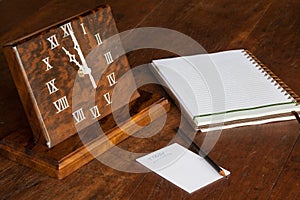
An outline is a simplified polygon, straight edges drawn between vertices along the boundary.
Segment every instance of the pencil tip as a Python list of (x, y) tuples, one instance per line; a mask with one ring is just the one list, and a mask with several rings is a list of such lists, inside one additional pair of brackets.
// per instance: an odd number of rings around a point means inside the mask
[(218, 172), (220, 173), (219, 174), (225, 177), (226, 176), (224, 171), (222, 170)]

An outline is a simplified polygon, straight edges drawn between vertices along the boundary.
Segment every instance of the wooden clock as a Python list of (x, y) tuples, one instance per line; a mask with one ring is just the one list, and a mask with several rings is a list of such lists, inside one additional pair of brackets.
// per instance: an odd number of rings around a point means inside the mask
[[(3, 48), (15, 83), (29, 122), (31, 126), (32, 133), (28, 134), (24, 140), (15, 139), (17, 132), (10, 136), (0, 143), (0, 147), (7, 153), (12, 154), (15, 160), (56, 177), (62, 178), (93, 158), (81, 162), (79, 157), (73, 161), (68, 161), (67, 165), (72, 167), (63, 171), (61, 165), (66, 166), (65, 157), (69, 157), (80, 150), (87, 153), (83, 146), (75, 147), (71, 144), (79, 140), (77, 134), (78, 130), (85, 129), (103, 119), (111, 118), (112, 109), (111, 105), (113, 101), (112, 92), (118, 81), (130, 68), (126, 55), (119, 40), (112, 45), (108, 44), (106, 39), (118, 33), (111, 10), (109, 6), (102, 6), (94, 10), (86, 12), (43, 29), (37, 32), (9, 43)], [(142, 122), (147, 116), (146, 111), (150, 105), (157, 103), (168, 109), (168, 102), (160, 98), (146, 98), (137, 91), (130, 97), (131, 106), (144, 104), (136, 108), (132, 118), (137, 118)], [(43, 170), (44, 163), (40, 161), (41, 155), (43, 155), (43, 162), (50, 157), (55, 160), (58, 164), (54, 167), (50, 162), (46, 162), (52, 170)], [(114, 141), (119, 142), (127, 137), (120, 137), (120, 130), (115, 128), (106, 131), (110, 138), (117, 134), (119, 139)], [(76, 102), (72, 101), (73, 97), (74, 84), (80, 92)], [(135, 84), (133, 76), (126, 76), (126, 84)], [(125, 102), (116, 109), (121, 109), (129, 103), (118, 96), (118, 101)], [(28, 145), (30, 148), (32, 161), (23, 161), (27, 159)], [(101, 152), (105, 150), (101, 147), (102, 143), (93, 138)], [(89, 104), (90, 98), (94, 98), (94, 104)], [(126, 92), (126, 86), (118, 88)], [(60, 155), (55, 157), (58, 151), (62, 151)], [(15, 142), (20, 145), (8, 145)], [(106, 126), (111, 127), (111, 123)], [(16, 153), (11, 151), (21, 151)]]
[[(106, 49), (105, 40), (110, 37), (118, 33), (111, 13), (109, 8), (100, 8), (65, 21), (27, 37), (6, 46), (8, 58), (14, 61), (13, 66), (11, 70), (14, 76), (25, 109), (35, 137), (39, 142), (46, 143), (49, 148), (54, 146), (77, 132), (73, 124), (85, 124), (93, 118), (100, 119), (111, 113), (111, 92), (121, 76), (130, 69), (126, 56), (117, 57), (120, 51), (121, 45), (112, 49)], [(83, 106), (90, 96), (83, 92), (81, 96), (82, 100), (77, 107), (72, 104), (72, 91), (76, 77), (76, 75), (81, 83), (82, 89), (91, 93), (93, 89), (96, 90), (95, 106), (89, 107)], [(99, 55), (88, 63), (87, 55), (98, 46), (103, 48), (105, 53)], [(135, 93), (132, 99), (136, 99), (139, 95)], [(96, 84), (96, 78), (100, 80)]]

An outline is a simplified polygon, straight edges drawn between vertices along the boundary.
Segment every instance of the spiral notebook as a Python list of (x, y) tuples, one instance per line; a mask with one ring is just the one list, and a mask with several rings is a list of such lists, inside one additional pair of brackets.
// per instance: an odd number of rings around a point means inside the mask
[(299, 97), (285, 84), (254, 56), (248, 50), (231, 50), (221, 52), (156, 60), (152, 62), (152, 71), (166, 88), (170, 95), (180, 108), (182, 112), (195, 128), (205, 132), (212, 130), (231, 128), (241, 126), (258, 124), (295, 119), (292, 111), (300, 112)]

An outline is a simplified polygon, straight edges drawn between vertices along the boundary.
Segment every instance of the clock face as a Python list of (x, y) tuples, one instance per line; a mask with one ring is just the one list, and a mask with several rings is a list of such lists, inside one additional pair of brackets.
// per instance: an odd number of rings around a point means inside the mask
[[(130, 68), (126, 57), (124, 54), (120, 40), (111, 45), (106, 42), (106, 39), (118, 33), (114, 20), (109, 7), (102, 7), (95, 10), (76, 17), (54, 26), (21, 41), (13, 46), (14, 51), (18, 58), (19, 66), (19, 72), (24, 78), (26, 86), (21, 88), (21, 90), (27, 89), (30, 95), (30, 99), (21, 98), (24, 105), (27, 109), (27, 115), (32, 126), (38, 126), (38, 128), (34, 127), (35, 135), (40, 135), (44, 136), (49, 148), (60, 142), (77, 133), (77, 128), (82, 129), (94, 122), (106, 116), (112, 112), (111, 105), (114, 100), (112, 97), (112, 92), (118, 81)], [(134, 78), (128, 77), (125, 84), (134, 84)], [(132, 96), (132, 100), (140, 96), (137, 92)], [(74, 96), (74, 85), (76, 85), (76, 95)], [(120, 87), (126, 92), (126, 86)], [(29, 99), (32, 105), (26, 105)], [(75, 103), (72, 98), (77, 98)], [(126, 105), (126, 99), (124, 99), (124, 105)], [(17, 76), (13, 74), (15, 80)], [(122, 98), (117, 101), (123, 101)]]

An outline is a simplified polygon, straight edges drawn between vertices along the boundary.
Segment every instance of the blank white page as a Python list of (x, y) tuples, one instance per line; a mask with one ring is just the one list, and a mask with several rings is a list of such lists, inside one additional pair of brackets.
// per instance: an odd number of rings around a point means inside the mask
[(163, 77), (175, 95), (184, 105), (186, 109), (192, 116), (209, 114), (234, 110), (254, 108), (260, 106), (264, 106), (282, 103), (293, 102), (271, 82), (272, 79), (268, 80), (264, 73), (261, 71), (244, 55), (243, 50), (232, 50), (223, 52), (182, 57), (157, 60), (153, 61), (159, 74)]
[(225, 90), (226, 98), (226, 110), (234, 110), (244, 108), (250, 108), (267, 105), (282, 103), (287, 102), (293, 101), (290, 99), (281, 92), (282, 91), (273, 85), (276, 83), (271, 83), (271, 79), (268, 80), (264, 72), (259, 70), (244, 54), (240, 49), (231, 51), (216, 53), (209, 55), (221, 75), (223, 84)]
[[(143, 165), (169, 181), (183, 189), (188, 192), (191, 193), (211, 183), (223, 178), (205, 159), (176, 143), (170, 145), (137, 159), (137, 161)], [(224, 169), (223, 169), (227, 177), (231, 173)]]
[(185, 109), (192, 117), (200, 113), (200, 111), (205, 113), (213, 111), (210, 90), (209, 85), (205, 77), (205, 73), (200, 74), (195, 66), (200, 65), (205, 67), (205, 69), (213, 69), (215, 70), (205, 70), (206, 73), (212, 71), (209, 76), (213, 76), (216, 72), (214, 66), (208, 55), (199, 55), (200, 59), (196, 59), (195, 63), (194, 56), (182, 57), (168, 59), (156, 60), (153, 61), (155, 68), (156, 66), (157, 71), (163, 78), (176, 97), (181, 102)]

